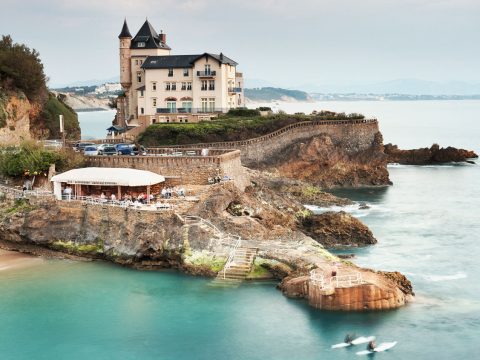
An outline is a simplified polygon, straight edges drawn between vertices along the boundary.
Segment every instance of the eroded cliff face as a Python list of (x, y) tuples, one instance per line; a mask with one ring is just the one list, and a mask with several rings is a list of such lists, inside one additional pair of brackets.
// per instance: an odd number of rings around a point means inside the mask
[(0, 88), (0, 145), (18, 145), (22, 140), (60, 138), (58, 115), (63, 114), (67, 138), (72, 139), (76, 139), (80, 138), (80, 129), (76, 113), (53, 95), (48, 95), (47, 99), (36, 101), (38, 102), (29, 101), (21, 92), (5, 91)]
[(11, 145), (20, 143), (23, 140), (29, 140), (33, 137), (30, 131), (30, 118), (37, 116), (39, 111), (38, 106), (33, 105), (23, 96), (16, 95), (12, 96), (8, 96), (0, 91), (0, 145)]
[(369, 148), (360, 150), (350, 149), (342, 143), (335, 142), (329, 135), (325, 134), (313, 137), (307, 141), (294, 144), (272, 158), (264, 165), (267, 170), (284, 177), (305, 181), (325, 188), (338, 187), (349, 187), (387, 185), (391, 184), (386, 166), (387, 158), (383, 151), (383, 138), (380, 132), (377, 132)]

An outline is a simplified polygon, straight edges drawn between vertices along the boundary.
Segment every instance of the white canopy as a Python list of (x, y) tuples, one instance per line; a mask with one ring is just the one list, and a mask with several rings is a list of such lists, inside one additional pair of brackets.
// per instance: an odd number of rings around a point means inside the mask
[(157, 184), (165, 181), (165, 177), (149, 171), (126, 168), (120, 168), (88, 167), (86, 168), (75, 169), (53, 176), (51, 179), (52, 182), (73, 184), (119, 186), (145, 186)]

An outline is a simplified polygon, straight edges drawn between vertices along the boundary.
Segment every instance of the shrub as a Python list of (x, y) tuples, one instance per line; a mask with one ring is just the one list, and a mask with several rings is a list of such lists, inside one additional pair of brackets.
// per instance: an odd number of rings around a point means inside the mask
[(227, 114), (227, 116), (244, 117), (248, 117), (259, 116), (260, 114), (259, 110), (253, 109), (242, 108), (238, 108), (236, 109), (230, 109)]

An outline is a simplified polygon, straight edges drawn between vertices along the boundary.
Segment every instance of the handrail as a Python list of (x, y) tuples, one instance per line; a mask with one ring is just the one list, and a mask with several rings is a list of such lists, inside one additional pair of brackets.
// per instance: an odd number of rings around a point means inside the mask
[(319, 274), (315, 269), (310, 272), (310, 280), (315, 284), (319, 286), (321, 290), (329, 289), (334, 288), (345, 288), (363, 284), (366, 283), (362, 278), (361, 272), (357, 272), (353, 274), (331, 276), (327, 281), (322, 274)]
[(234, 262), (233, 260), (234, 260), (236, 253), (237, 249), (240, 247), (241, 243), (241, 239), (239, 238), (235, 243), (231, 251), (230, 252), (229, 257), (222, 271), (223, 271), (223, 279), (225, 279), (226, 273), (227, 270), (231, 267)]
[(331, 125), (366, 124), (378, 123), (377, 119), (344, 119), (342, 120), (315, 120), (298, 122), (288, 125), (268, 134), (253, 138), (244, 140), (220, 142), (190, 144), (167, 146), (170, 148), (199, 147), (205, 147), (203, 148), (223, 146), (231, 147), (248, 145), (266, 140), (280, 135), (292, 129), (303, 127), (308, 127), (322, 125)]

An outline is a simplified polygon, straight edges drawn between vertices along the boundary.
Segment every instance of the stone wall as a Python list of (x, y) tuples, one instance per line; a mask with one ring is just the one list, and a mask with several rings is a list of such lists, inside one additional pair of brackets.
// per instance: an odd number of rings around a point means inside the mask
[(248, 177), (241, 165), (239, 150), (217, 152), (210, 156), (107, 156), (93, 156), (87, 158), (88, 166), (94, 167), (131, 168), (151, 171), (169, 178), (179, 179), (180, 183), (185, 184), (189, 184), (204, 185), (208, 184), (208, 178), (214, 177), (218, 174), (222, 177), (226, 175), (232, 178), (237, 186), (242, 190), (248, 185)]
[[(243, 141), (208, 143), (195, 144), (196, 147), (203, 148), (220, 148), (237, 149), (241, 151), (241, 155), (242, 163), (246, 166), (254, 166), (263, 163), (289, 146), (297, 142), (308, 139), (321, 134), (325, 134), (329, 135), (334, 143), (343, 147), (347, 152), (352, 153), (368, 149), (374, 140), (375, 134), (379, 131), (377, 119), (362, 119), (360, 120), (327, 120), (309, 121), (292, 124), (269, 134), (259, 137)], [(185, 145), (176, 147), (180, 148), (190, 147), (193, 145)]]

